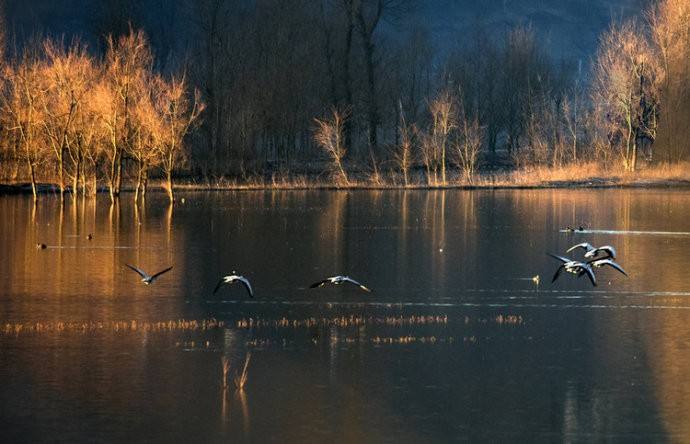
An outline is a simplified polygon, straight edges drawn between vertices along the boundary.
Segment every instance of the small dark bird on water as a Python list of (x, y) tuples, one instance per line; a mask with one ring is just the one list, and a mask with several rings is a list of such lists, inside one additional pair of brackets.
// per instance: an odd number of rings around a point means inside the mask
[(312, 284), (309, 288), (316, 288), (321, 287), (327, 284), (339, 285), (343, 283), (350, 283), (354, 285), (367, 292), (371, 292), (371, 290), (365, 286), (351, 278), (347, 276), (341, 276), (337, 276), (329, 277), (321, 281)]
[(36, 243), (36, 248), (39, 249), (46, 249), (47, 247), (47, 245), (43, 243), (38, 243), (37, 245)]
[(566, 226), (565, 231), (570, 232), (580, 232), (585, 231), (585, 228), (581, 225), (576, 228), (574, 228), (570, 226)]
[(236, 282), (240, 283), (245, 287), (249, 294), (249, 296), (253, 298), (253, 290), (251, 285), (248, 279), (243, 276), (239, 275), (233, 270), (231, 275), (225, 276), (221, 278), (214, 289), (213, 294), (216, 294), (221, 287), (226, 284), (232, 284)]
[(146, 285), (150, 285), (159, 277), (173, 268), (172, 266), (169, 267), (152, 275), (148, 275), (147, 273), (140, 269), (128, 264), (124, 264), (129, 268), (134, 271), (142, 277), (141, 281)]

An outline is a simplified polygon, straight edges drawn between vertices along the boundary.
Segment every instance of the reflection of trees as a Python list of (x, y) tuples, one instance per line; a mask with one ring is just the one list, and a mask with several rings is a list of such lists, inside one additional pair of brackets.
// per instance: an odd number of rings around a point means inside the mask
[[(431, 259), (431, 264), (432, 278), (434, 282), (444, 282), (446, 275), (446, 257), (447, 253), (446, 242), (446, 190), (427, 192), (425, 206), (425, 217), (429, 226), (430, 231), (429, 248), (424, 251)], [(446, 285), (440, 286), (441, 296), (446, 296)]]
[[(183, 243), (172, 223), (172, 214), (153, 205), (151, 214), (139, 213), (143, 225), (137, 224), (135, 216), (124, 217), (136, 211), (128, 201), (111, 204), (102, 199), (71, 199), (47, 198), (42, 201), (40, 209), (35, 213), (33, 204), (22, 196), (8, 196), (0, 199), (0, 245), (7, 260), (0, 260), (1, 271), (15, 277), (7, 281), (10, 295), (23, 294), (27, 296), (22, 302), (31, 309), (30, 317), (38, 320), (55, 319), (56, 310), (61, 310), (62, 299), (89, 297), (89, 303), (70, 303), (71, 319), (92, 319), (94, 308), (98, 307), (97, 320), (108, 320), (110, 316), (131, 319), (141, 316), (153, 319), (165, 318), (165, 313), (155, 313), (149, 304), (124, 304), (119, 312), (112, 312), (97, 301), (106, 298), (128, 298), (147, 291), (122, 265), (126, 262), (136, 262), (144, 269), (152, 271), (162, 264), (170, 263), (183, 270), (185, 258)], [(184, 272), (169, 273), (156, 287), (174, 286), (176, 281), (181, 282)], [(45, 250), (36, 250), (37, 243), (46, 243), (49, 248)], [(19, 304), (21, 300), (12, 298), (9, 305)], [(175, 312), (174, 304), (165, 310)], [(91, 232), (94, 236), (92, 241), (86, 238)], [(42, 297), (46, 303), (38, 303)]]
[(337, 191), (325, 194), (326, 203), (325, 208), (321, 211), (314, 227), (316, 229), (312, 238), (319, 240), (314, 244), (316, 251), (317, 263), (320, 264), (321, 273), (347, 273), (347, 269), (349, 265), (349, 260), (348, 247), (346, 241), (346, 236), (347, 230), (344, 229), (347, 219), (347, 211), (349, 196), (348, 192)]
[(690, 362), (687, 358), (687, 340), (690, 336), (690, 325), (686, 310), (660, 310), (650, 315), (650, 321), (640, 326), (642, 331), (640, 335), (642, 344), (645, 348), (647, 361), (651, 374), (650, 380), (646, 383), (655, 386), (654, 394), (662, 421), (668, 434), (678, 437), (687, 436), (690, 432), (690, 388), (687, 383), (688, 374), (690, 374)]

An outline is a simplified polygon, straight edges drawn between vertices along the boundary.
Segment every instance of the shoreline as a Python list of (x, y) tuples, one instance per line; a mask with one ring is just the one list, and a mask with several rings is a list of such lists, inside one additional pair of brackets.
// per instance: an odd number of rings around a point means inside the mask
[[(183, 182), (175, 184), (175, 192), (202, 192), (271, 191), (331, 191), (378, 190), (401, 191), (476, 190), (517, 190), (568, 189), (690, 189), (690, 179), (649, 179), (627, 180), (602, 180), (600, 177), (573, 181), (566, 181), (558, 180), (535, 183), (479, 183), (475, 184), (459, 183), (454, 183), (442, 185), (412, 184), (405, 186), (401, 184), (388, 183), (355, 182), (348, 185), (342, 185), (319, 182), (307, 183), (238, 183), (216, 184), (192, 182)], [(30, 183), (17, 183), (15, 184), (0, 184), (0, 196), (9, 195), (32, 194)], [(42, 195), (53, 194), (59, 194), (59, 189), (57, 185), (49, 183), (39, 183), (37, 192)], [(150, 185), (147, 192), (160, 193), (166, 192), (161, 184), (155, 183)], [(124, 194), (134, 193), (134, 187), (124, 186), (120, 191)], [(108, 193), (107, 188), (100, 188), (96, 194)], [(64, 194), (72, 194), (68, 188)]]

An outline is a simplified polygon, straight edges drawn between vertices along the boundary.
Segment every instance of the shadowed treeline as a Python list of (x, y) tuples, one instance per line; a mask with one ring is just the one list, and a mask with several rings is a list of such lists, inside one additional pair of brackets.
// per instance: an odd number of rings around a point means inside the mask
[[(428, 30), (406, 22), (418, 5), (410, 0), (387, 0), (253, 1), (207, 0), (189, 3), (180, 18), (194, 37), (186, 50), (171, 44), (166, 55), (154, 54), (145, 33), (138, 28), (137, 7), (115, 7), (106, 15), (100, 44), (90, 48), (78, 41), (38, 37), (13, 47), (11, 29), (5, 26), (4, 78), (0, 114), (0, 173), (5, 182), (37, 182), (51, 182), (61, 191), (92, 193), (107, 188), (113, 201), (122, 189), (135, 189), (135, 199), (146, 190), (149, 176), (166, 189), (172, 201), (173, 177), (205, 187), (257, 184), (264, 187), (354, 186), (441, 187), (452, 185), (519, 183), (525, 175), (535, 182), (609, 177), (624, 172), (627, 178), (637, 177), (638, 166), (654, 161), (673, 163), (685, 160), (688, 135), (683, 124), (687, 112), (687, 80), (689, 0), (661, 0), (637, 11), (633, 18), (614, 23), (600, 36), (598, 49), (590, 66), (551, 54), (531, 24), (516, 25), (497, 35), (479, 26), (442, 52), (435, 47)], [(658, 168), (661, 180), (672, 172)]]

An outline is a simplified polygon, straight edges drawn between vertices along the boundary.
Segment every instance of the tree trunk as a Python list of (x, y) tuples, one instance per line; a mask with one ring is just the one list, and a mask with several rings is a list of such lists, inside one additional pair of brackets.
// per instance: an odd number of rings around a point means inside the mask
[(633, 141), (632, 138), (633, 137), (632, 120), (629, 112), (626, 117), (627, 126), (626, 149), (625, 155), (624, 166), (626, 171), (631, 171), (632, 146)]
[(76, 197), (78, 193), (78, 189), (80, 177), (81, 167), (81, 159), (80, 154), (77, 154), (77, 159), (76, 159), (74, 175), (72, 187), (72, 194), (76, 199)]
[[(350, 72), (350, 63), (354, 23), (353, 11), (351, 9), (347, 11), (348, 15), (348, 21), (345, 39), (345, 51), (343, 59), (343, 76), (344, 98), (345, 102), (344, 106), (346, 110), (352, 112), (349, 108), (351, 108), (353, 103), (352, 94)], [(344, 123), (344, 145), (347, 150), (345, 156), (346, 158), (351, 151), (352, 137), (352, 128), (351, 119), (346, 119)]]
[(166, 172), (166, 189), (168, 197), (169, 197), (170, 203), (174, 202), (173, 188), (172, 169), (168, 169)]
[[(404, 185), (406, 188), (409, 185), (408, 168), (407, 164), (404, 165), (407, 165), (403, 167)], [(407, 162), (407, 159), (405, 159), (404, 162)]]
[(142, 187), (142, 200), (144, 199), (147, 191), (148, 179), (148, 170), (146, 170), (145, 172), (144, 170), (144, 175)]
[(373, 57), (374, 48), (372, 42), (365, 42), (365, 48), (366, 64), (368, 87), (368, 93), (369, 97), (368, 110), (369, 140), (369, 146), (372, 151), (377, 151), (378, 140), (377, 139), (378, 115), (376, 100), (375, 67)]
[(135, 190), (134, 200), (135, 204), (138, 200), (139, 195), (141, 186), (142, 186), (142, 169), (141, 162), (139, 162), (137, 174), (137, 182)]
[(445, 140), (442, 144), (442, 149), (441, 168), (442, 182), (444, 186), (446, 183), (446, 145)]
[(115, 190), (116, 196), (119, 196), (121, 190), (122, 178), (122, 170), (123, 158), (121, 152), (120, 152), (118, 156), (117, 167), (116, 181), (115, 184), (116, 185)]
[(33, 163), (31, 160), (27, 160), (28, 166), (29, 166), (31, 182), (33, 198), (34, 202), (38, 201), (37, 200), (37, 188), (35, 176), (35, 171)]
[(110, 199), (113, 204), (117, 195), (116, 190), (116, 179), (117, 171), (118, 155), (116, 151), (113, 156), (110, 166), (110, 174), (108, 186), (109, 186), (109, 191)]
[(65, 185), (64, 176), (64, 165), (63, 156), (61, 153), (58, 157), (58, 175), (60, 194), (60, 199), (64, 198)]

